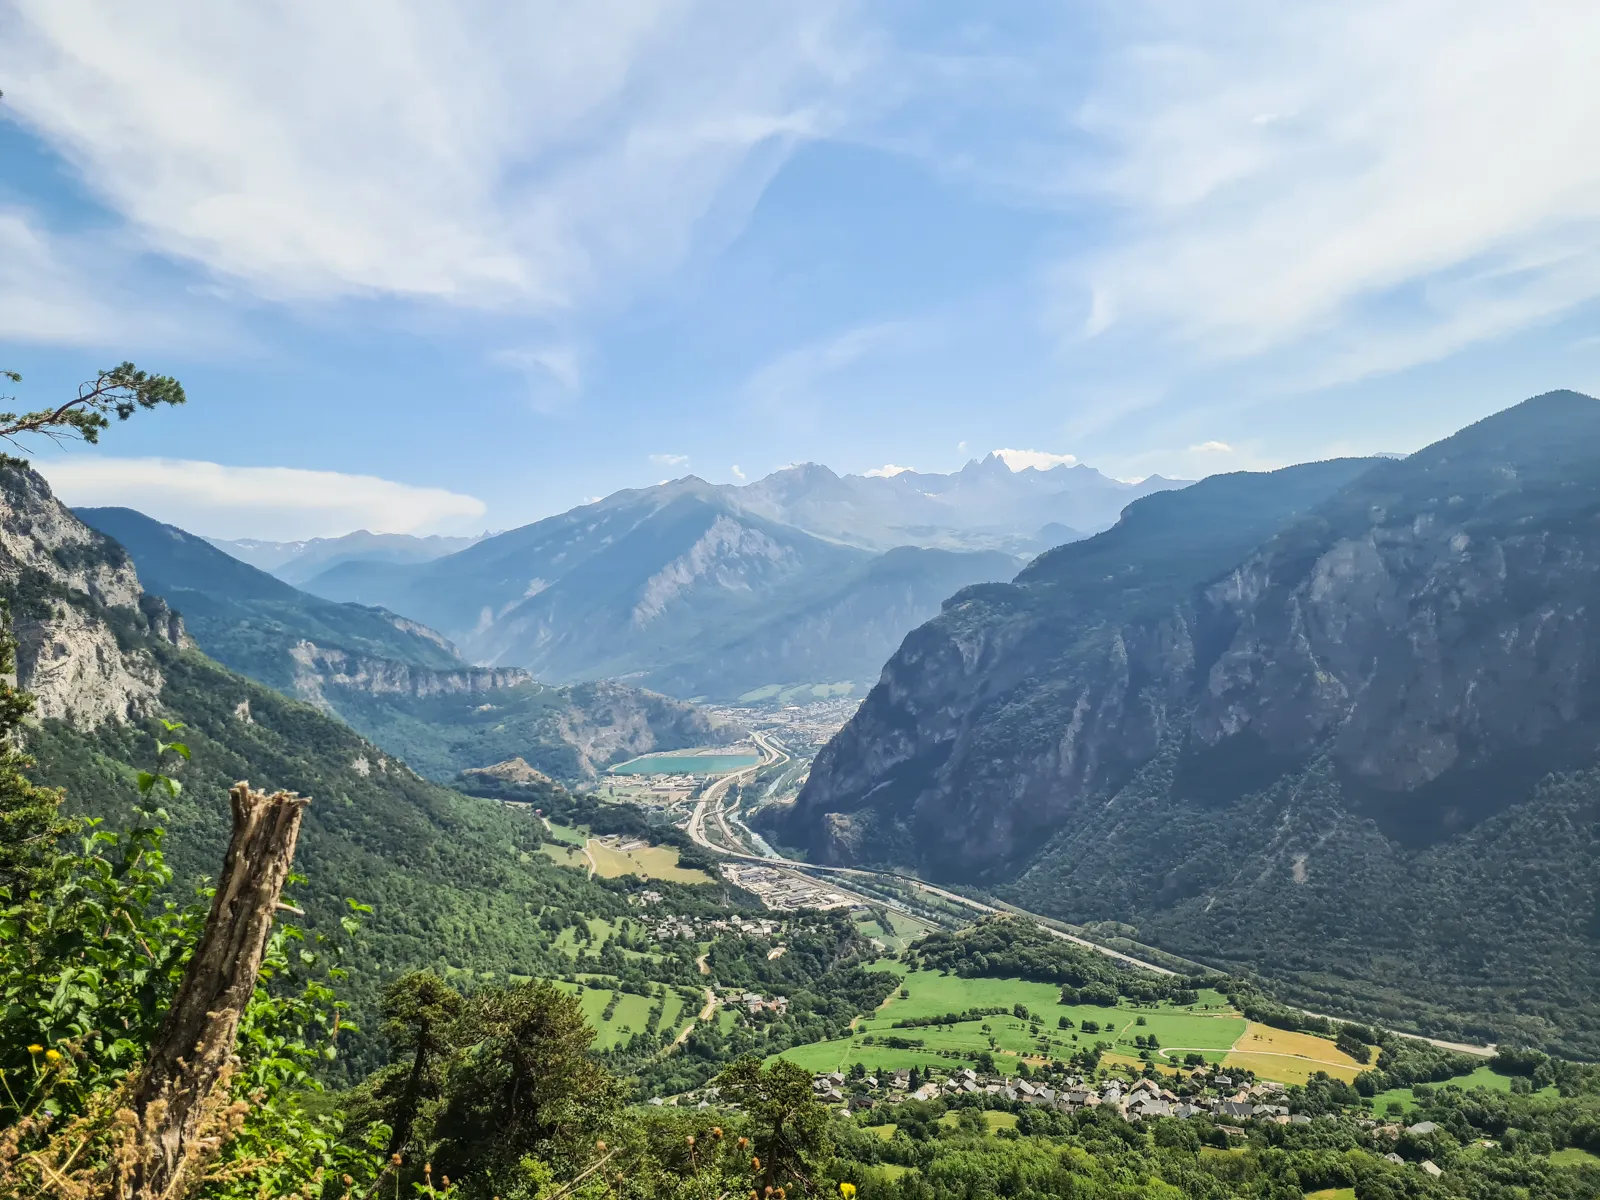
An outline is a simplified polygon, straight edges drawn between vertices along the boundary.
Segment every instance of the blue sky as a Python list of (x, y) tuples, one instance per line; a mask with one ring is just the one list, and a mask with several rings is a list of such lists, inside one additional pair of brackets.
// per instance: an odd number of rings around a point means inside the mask
[(1432, 2), (1011, 4), (692, 3), (267, 3), (0, 0), (0, 362), (24, 373), (18, 400), (39, 405), (121, 358), (183, 378), (191, 404), (117, 428), (98, 450), (34, 447), (42, 469), (71, 502), (128, 503), (210, 535), (300, 537), (367, 527), (425, 533), (511, 527), (616, 489), (692, 472), (720, 483), (809, 459), (854, 472), (891, 464), (945, 471), (999, 446), (1071, 455), (1120, 477), (1266, 467), (1334, 454), (1409, 450), (1528, 395), (1561, 386), (1600, 394), (1600, 98), (1600, 9), (1588, 2), (1518, 6)]

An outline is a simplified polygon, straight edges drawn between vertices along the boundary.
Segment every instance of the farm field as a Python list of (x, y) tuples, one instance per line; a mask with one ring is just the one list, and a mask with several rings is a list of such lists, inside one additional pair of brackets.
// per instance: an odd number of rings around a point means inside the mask
[(539, 847), (540, 852), (553, 860), (559, 865), (588, 870), (588, 861), (581, 848), (564, 843), (546, 842)]
[[(913, 1067), (971, 1065), (984, 1050), (1002, 1059), (1064, 1058), (1100, 1040), (1115, 1047), (1111, 1060), (1140, 1065), (1134, 1038), (1155, 1036), (1161, 1046), (1195, 1048), (1213, 1063), (1224, 1059), (1248, 1024), (1232, 1012), (1204, 1012), (1167, 1006), (1106, 1008), (1087, 1005), (1062, 1006), (1056, 986), (1016, 979), (963, 978), (930, 970), (908, 973), (897, 991), (870, 1017), (860, 1020), (850, 1037), (790, 1049), (781, 1056), (814, 1071), (831, 1070), (860, 1061), (873, 1068), (889, 1070)], [(895, 1028), (895, 1021), (941, 1016), (977, 1008), (1002, 1008), (1003, 1013), (951, 1025)], [(923, 1044), (897, 1047), (884, 1044), (889, 1037)], [(1032, 1020), (1017, 1018), (1012, 1011), (1018, 1003), (1027, 1009)], [(896, 964), (881, 959), (872, 969), (887, 970)], [(1071, 1021), (1072, 1029), (1057, 1028), (1063, 1015)], [(1091, 1033), (1082, 1029), (1085, 1021), (1099, 1028)]]
[[(904, 975), (902, 986), (873, 1015), (859, 1020), (851, 1036), (789, 1049), (780, 1055), (811, 1071), (831, 1071), (860, 1062), (878, 1071), (931, 1065), (945, 1070), (973, 1064), (981, 1052), (993, 1053), (1001, 1070), (1007, 1060), (1037, 1062), (1046, 1057), (1063, 1059), (1099, 1041), (1112, 1045), (1103, 1061), (1137, 1070), (1144, 1066), (1135, 1038), (1154, 1038), (1159, 1048), (1154, 1057), (1157, 1068), (1178, 1069), (1188, 1054), (1199, 1053), (1210, 1063), (1252, 1070), (1262, 1080), (1303, 1084), (1315, 1070), (1350, 1082), (1364, 1068), (1326, 1039), (1252, 1023), (1228, 1008), (1219, 994), (1206, 992), (1192, 1008), (1060, 1005), (1056, 986), (1017, 979), (966, 978), (921, 970)], [(1003, 1013), (950, 1025), (895, 1028), (895, 1021), (939, 1016), (982, 1008), (1002, 1008)], [(885, 958), (868, 969), (893, 971), (899, 965)], [(1019, 1004), (1028, 1010), (1030, 1020), (1019, 1019), (1012, 1010)], [(1057, 1028), (1062, 1016), (1070, 1020), (1071, 1029)], [(885, 1043), (891, 1038), (912, 1044), (892, 1046)], [(1085, 1021), (1099, 1028), (1085, 1032)]]
[(1302, 1084), (1316, 1071), (1324, 1071), (1332, 1077), (1351, 1083), (1365, 1067), (1338, 1049), (1332, 1041), (1304, 1033), (1291, 1032), (1251, 1022), (1234, 1045), (1232, 1051), (1222, 1061), (1223, 1065), (1252, 1070), (1261, 1078)]
[(1355, 1200), (1355, 1193), (1354, 1188), (1332, 1188), (1305, 1194), (1305, 1200)]
[(900, 913), (885, 909), (881, 918), (876, 911), (857, 916), (857, 923), (864, 936), (877, 939), (886, 949), (897, 952), (902, 951), (912, 942), (930, 932), (930, 926)]
[[(614, 996), (611, 989), (558, 982), (556, 986), (578, 996), (585, 1019), (596, 1032), (594, 1044), (597, 1049), (608, 1049), (625, 1040), (633, 1033), (644, 1030), (649, 1012), (655, 1002), (654, 998), (620, 992), (616, 1007), (609, 1022), (602, 1017)], [(669, 993), (665, 1012), (670, 1013), (675, 1002), (681, 1007), (681, 1000)], [(669, 1027), (664, 1014), (662, 1028)]]
[(543, 843), (539, 851), (560, 865), (589, 870), (592, 862), (594, 873), (606, 879), (634, 874), (644, 878), (691, 884), (702, 884), (714, 882), (708, 874), (697, 868), (680, 867), (678, 849), (667, 846), (645, 846), (623, 851), (604, 841), (589, 836), (586, 829), (550, 824), (547, 831), (557, 840)]
[(590, 836), (587, 828), (567, 826), (545, 820), (546, 829), (550, 836), (567, 845), (581, 848)]
[(691, 884), (712, 883), (711, 877), (697, 868), (684, 868), (679, 866), (679, 850), (668, 846), (645, 846), (625, 851), (591, 838), (587, 844), (587, 851), (594, 861), (597, 874), (605, 878), (614, 878), (633, 873), (644, 878)]

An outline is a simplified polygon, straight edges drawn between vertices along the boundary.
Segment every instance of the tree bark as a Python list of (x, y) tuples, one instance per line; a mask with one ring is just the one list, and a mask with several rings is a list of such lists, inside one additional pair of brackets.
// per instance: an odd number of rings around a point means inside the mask
[(145, 1065), (130, 1093), (131, 1143), (116, 1157), (112, 1193), (119, 1200), (178, 1200), (198, 1185), (206, 1161), (217, 1151), (226, 1132), (227, 1081), (232, 1072), (237, 1028), (255, 987), (282, 889), (292, 862), (306, 799), (284, 792), (261, 794), (242, 782), (230, 789), (234, 829), (204, 931)]

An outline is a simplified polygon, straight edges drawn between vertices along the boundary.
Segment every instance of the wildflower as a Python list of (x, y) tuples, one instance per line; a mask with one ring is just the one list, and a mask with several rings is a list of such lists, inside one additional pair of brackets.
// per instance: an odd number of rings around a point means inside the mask
[(43, 1047), (38, 1044), (30, 1044), (27, 1048), (29, 1053), (33, 1055), (37, 1055), (43, 1052)]
[(737, 1142), (737, 1147), (741, 1150), (748, 1148), (749, 1144), (749, 1137), (740, 1137)]
[(347, 1173), (342, 1176), (342, 1181), (347, 1188), (353, 1184), (353, 1177)]
[(695, 1137), (691, 1134), (686, 1137), (686, 1142), (688, 1146), (693, 1147), (696, 1141)]
[(839, 1191), (844, 1200), (853, 1200), (857, 1190), (855, 1184), (848, 1182), (841, 1182), (839, 1185)]
[(62, 1056), (59, 1051), (52, 1048), (45, 1052), (45, 1056), (46, 1060), (52, 1063), (57, 1063), (62, 1061)]
[(596, 1152), (604, 1152), (607, 1147), (606, 1142), (602, 1139), (597, 1139), (595, 1146)]
[(450, 1182), (448, 1175), (444, 1175), (442, 1178), (442, 1187), (449, 1190)]
[(759, 1171), (761, 1168), (761, 1163), (759, 1157), (752, 1157), (751, 1164), (752, 1162), (752, 1169)]
[(400, 1152), (396, 1152), (392, 1154), (390, 1159), (391, 1165), (398, 1166), (402, 1164), (402, 1158)]
[(720, 1140), (723, 1136), (723, 1130), (719, 1127), (713, 1127), (710, 1131), (713, 1137)]

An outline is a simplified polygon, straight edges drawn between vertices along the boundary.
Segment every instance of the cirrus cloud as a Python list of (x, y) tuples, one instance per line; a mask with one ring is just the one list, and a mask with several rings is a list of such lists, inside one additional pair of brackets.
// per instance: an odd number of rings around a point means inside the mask
[(203, 461), (162, 458), (121, 458), (86, 456), (37, 460), (33, 464), (68, 506), (124, 506), (190, 531), (215, 536), (287, 540), (341, 535), (357, 528), (378, 532), (421, 534), (464, 530), (466, 524), (483, 516), (487, 507), (476, 497), (433, 487), (421, 487), (372, 476), (282, 467), (239, 467)]
[(281, 300), (388, 295), (467, 306), (566, 311), (616, 287), (674, 267), (703, 233), (702, 221), (733, 229), (789, 148), (837, 124), (829, 98), (848, 87), (862, 59), (836, 36), (841, 6), (835, 0), (753, 7), (726, 0), (665, 6), (644, 0), (502, 5), (476, 0), (445, 6), (402, 0), (343, 6), (296, 0), (255, 7), (178, 0), (137, 11), (109, 0), (15, 0), (0, 17), (0, 62), (9, 114), (61, 154), (145, 247)]

